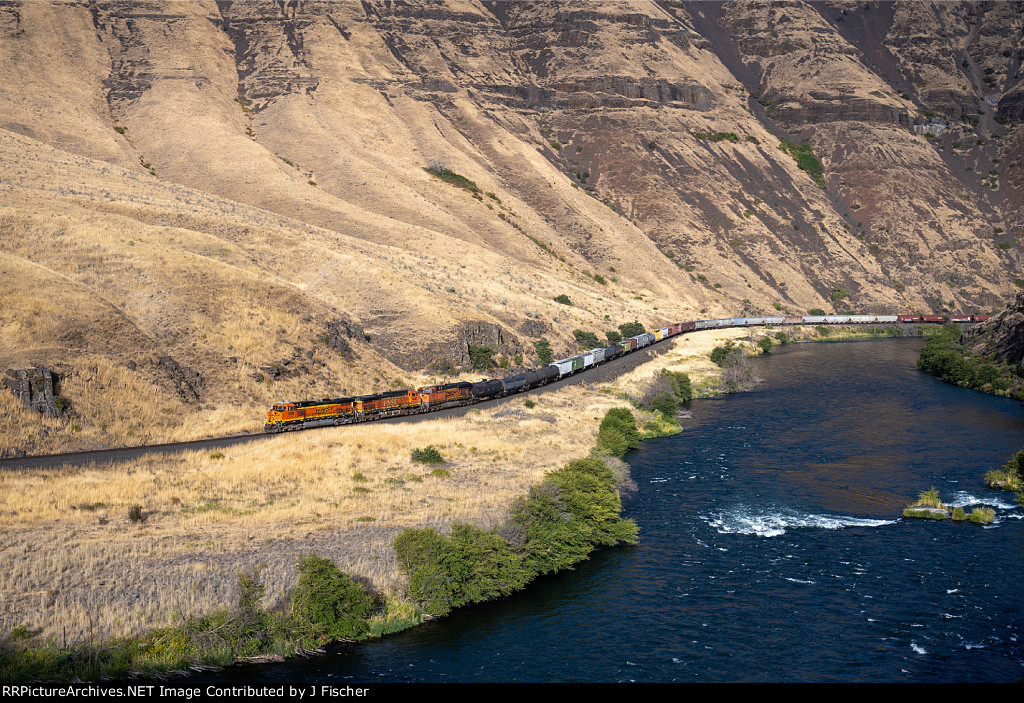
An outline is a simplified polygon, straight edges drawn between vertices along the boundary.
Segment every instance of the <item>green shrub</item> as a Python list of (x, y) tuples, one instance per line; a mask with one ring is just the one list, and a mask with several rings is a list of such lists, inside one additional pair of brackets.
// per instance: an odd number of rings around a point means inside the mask
[(798, 168), (807, 172), (818, 185), (824, 189), (825, 183), (823, 176), (823, 168), (821, 162), (813, 155), (809, 142), (805, 141), (798, 145), (790, 140), (783, 138), (778, 148), (787, 153), (796, 161)]
[(301, 558), (298, 563), (298, 583), (291, 595), (292, 615), (307, 636), (313, 636), (321, 643), (339, 640), (355, 640), (368, 633), (368, 619), (379, 608), (376, 597), (368, 593), (338, 568), (333, 561), (310, 554)]
[(142, 522), (145, 518), (142, 506), (138, 505), (132, 505), (129, 509), (128, 513), (128, 517), (131, 522), (134, 523)]
[(774, 345), (773, 338), (765, 336), (759, 339), (757, 343), (758, 345), (764, 353), (768, 353)]
[(411, 460), (416, 463), (433, 464), (443, 464), (445, 461), (439, 450), (432, 445), (426, 447), (421, 449), (419, 448), (413, 449), (411, 453)]
[(495, 362), (493, 358), (494, 350), (488, 346), (483, 346), (469, 345), (468, 349), (472, 365), (475, 370), (486, 370), (495, 366)]
[(1002, 467), (1006, 472), (1008, 477), (1015, 478), (1018, 483), (1024, 482), (1024, 450), (1020, 450)]
[(962, 332), (956, 325), (950, 324), (928, 337), (917, 362), (917, 367), (931, 372), (944, 381), (961, 386), (1013, 397), (1024, 396), (1024, 387), (1021, 380), (1011, 367), (987, 362), (966, 346), (961, 343)]
[(735, 343), (731, 340), (728, 340), (724, 345), (720, 345), (714, 348), (709, 354), (711, 361), (720, 367), (722, 367), (726, 364), (726, 359), (739, 350), (735, 347)]
[(833, 301), (837, 301), (842, 300), (848, 297), (847, 291), (843, 288), (839, 286), (834, 286), (830, 292), (830, 296)]
[(952, 520), (959, 522), (966, 521), (967, 517), (962, 507), (959, 506), (953, 509)]
[(628, 408), (613, 408), (608, 410), (600, 425), (596, 441), (595, 451), (600, 454), (611, 456), (622, 457), (628, 450), (639, 448), (640, 436), (633, 413)]
[(595, 348), (601, 346), (601, 343), (598, 337), (592, 332), (587, 332), (577, 329), (573, 333), (575, 339), (579, 347), (587, 349)]
[(553, 352), (551, 348), (550, 343), (547, 339), (543, 339), (543, 338), (533, 343), (535, 351), (541, 364), (547, 365), (553, 361)]
[(993, 520), (996, 512), (990, 508), (975, 508), (970, 515), (969, 518), (972, 523), (981, 524), (990, 524)]
[(673, 418), (678, 411), (678, 401), (673, 393), (667, 392), (663, 392), (654, 397), (651, 409), (662, 414), (665, 418)]
[(632, 521), (620, 519), (621, 504), (612, 472), (602, 460), (592, 458), (575, 461), (548, 475), (542, 483), (531, 488), (527, 496), (514, 500), (506, 530), (522, 544), (523, 565), (527, 572), (534, 575), (551, 573), (570, 567), (584, 559), (595, 546), (609, 546), (622, 542), (636, 542), (636, 526)]
[(819, 308), (813, 308), (808, 311), (808, 315), (817, 316), (822, 316), (826, 314), (824, 310)]
[(527, 398), (524, 402), (523, 404), (527, 409), (531, 409), (535, 407), (536, 403), (531, 399)]
[(944, 509), (945, 507), (941, 502), (939, 498), (938, 488), (932, 487), (931, 488), (920, 493), (917, 502), (911, 507), (930, 507)]
[(903, 512), (903, 517), (920, 518), (942, 520), (946, 519), (946, 513), (940, 510), (935, 509), (907, 507)]
[(675, 396), (678, 401), (683, 402), (689, 401), (693, 399), (693, 393), (691, 381), (687, 373), (683, 372), (674, 372), (667, 369), (662, 369), (661, 374), (669, 383)]
[(644, 326), (636, 320), (634, 322), (621, 324), (617, 327), (621, 333), (623, 338), (630, 338), (641, 334), (645, 332)]
[(1015, 491), (1020, 491), (1024, 483), (1024, 450), (1020, 450), (1000, 469), (994, 469), (986, 473), (985, 482), (991, 488)]
[(440, 166), (424, 167), (424, 170), (445, 182), (468, 191), (475, 194), (479, 194), (480, 190), (475, 182), (448, 169)]
[(564, 294), (560, 294), (554, 298), (555, 302), (565, 305), (572, 305), (572, 301), (568, 296)]
[(737, 134), (733, 132), (717, 132), (713, 133), (695, 132), (692, 135), (697, 139), (706, 139), (713, 142), (724, 141), (728, 141), (736, 143), (740, 140)]
[(605, 332), (605, 334), (609, 344), (614, 344), (622, 340), (622, 336), (620, 332), (614, 330), (610, 330)]
[(403, 530), (395, 540), (394, 545), (399, 566), (409, 579), (408, 588), (410, 597), (420, 605), (425, 613), (432, 615), (446, 615), (454, 608), (469, 604), (507, 595), (525, 586), (531, 578), (522, 567), (520, 555), (514, 553), (508, 542), (497, 535), (466, 524), (456, 523), (452, 528), (450, 536), (446, 537), (433, 528)]

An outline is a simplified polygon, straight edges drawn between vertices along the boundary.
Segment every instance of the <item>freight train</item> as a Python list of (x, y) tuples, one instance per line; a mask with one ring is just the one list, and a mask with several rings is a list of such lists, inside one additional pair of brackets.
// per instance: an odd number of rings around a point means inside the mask
[(481, 401), (526, 391), (575, 374), (677, 335), (697, 330), (770, 325), (805, 324), (955, 323), (984, 322), (992, 317), (988, 315), (809, 315), (795, 316), (721, 318), (678, 323), (628, 338), (605, 347), (594, 348), (535, 369), (501, 379), (482, 380), (476, 383), (461, 382), (369, 395), (310, 401), (276, 403), (267, 414), (265, 432), (277, 432), (329, 424), (342, 425), (387, 417), (431, 412), (446, 408), (470, 405)]

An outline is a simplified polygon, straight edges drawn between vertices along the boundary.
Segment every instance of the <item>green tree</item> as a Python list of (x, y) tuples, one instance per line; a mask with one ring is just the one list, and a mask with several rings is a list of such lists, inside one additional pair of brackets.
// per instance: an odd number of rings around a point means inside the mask
[(622, 324), (618, 326), (623, 338), (627, 338), (636, 336), (642, 334), (645, 330), (642, 324), (635, 320), (634, 322)]
[(469, 345), (468, 349), (473, 368), (477, 370), (485, 370), (495, 366), (495, 362), (493, 358), (494, 350), (488, 346), (479, 346)]
[(573, 333), (575, 339), (580, 348), (590, 349), (602, 346), (599, 339), (594, 332), (587, 332), (577, 329)]
[(608, 410), (599, 427), (595, 450), (605, 455), (621, 457), (628, 451), (639, 447), (640, 435), (635, 419), (631, 411), (626, 408), (613, 408)]
[(685, 402), (693, 399), (693, 393), (691, 381), (688, 375), (684, 372), (673, 372), (667, 369), (662, 369), (661, 374), (669, 383), (678, 401)]
[(357, 639), (368, 633), (368, 619), (379, 607), (377, 599), (357, 584), (331, 560), (311, 554), (301, 558), (298, 563), (299, 582), (292, 594), (292, 615), (301, 625), (301, 629), (323, 642), (348, 639)]
[(429, 615), (447, 615), (453, 608), (506, 595), (523, 587), (529, 581), (529, 575), (521, 566), (521, 559), (506, 541), (496, 534), (466, 524), (456, 523), (452, 528), (450, 537), (446, 537), (433, 528), (403, 530), (394, 542), (399, 565), (409, 579), (409, 594)]
[(660, 413), (666, 418), (673, 418), (678, 411), (678, 401), (673, 393), (664, 392), (657, 395), (652, 402), (652, 409)]
[(711, 360), (720, 367), (724, 367), (728, 358), (737, 351), (739, 351), (732, 340), (729, 340), (723, 345), (716, 346), (709, 354)]

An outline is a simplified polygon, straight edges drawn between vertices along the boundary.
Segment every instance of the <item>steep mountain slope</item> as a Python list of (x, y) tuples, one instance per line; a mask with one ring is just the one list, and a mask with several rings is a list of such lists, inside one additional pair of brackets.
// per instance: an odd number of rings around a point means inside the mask
[[(99, 409), (130, 401), (109, 395), (114, 384), (143, 411), (148, 397), (184, 397), (189, 406), (171, 406), (163, 433), (199, 431), (183, 417), (243, 427), (270, 398), (371, 391), (430, 378), (416, 373), (469, 365), (469, 345), (489, 345), (499, 358), (534, 363), (532, 341), (547, 336), (560, 352), (574, 350), (573, 329), (602, 332), (636, 318), (648, 326), (695, 316), (781, 310), (939, 311), (998, 308), (1021, 279), (1024, 206), (1021, 75), (1024, 28), (1020, 3), (316, 2), (5, 2), (0, 8), (0, 228), (2, 369), (65, 365), (76, 407), (97, 404), (81, 435), (103, 442)], [(197, 372), (202, 383), (182, 392), (180, 367)], [(116, 383), (86, 383), (103, 369)]]
[(989, 357), (1024, 373), (1024, 292), (1022, 292), (997, 315), (984, 325), (980, 325), (967, 331), (965, 335), (965, 343), (972, 347), (973, 351), (983, 357)]

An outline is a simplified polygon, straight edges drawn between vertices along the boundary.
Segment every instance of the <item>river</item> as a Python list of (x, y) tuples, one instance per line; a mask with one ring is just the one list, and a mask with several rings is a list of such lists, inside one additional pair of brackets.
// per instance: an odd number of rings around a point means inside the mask
[[(640, 526), (640, 544), (601, 551), (575, 571), (543, 578), (515, 597), (474, 607), (383, 640), (347, 647), (322, 657), (202, 676), (199, 680), (215, 683), (562, 682), (1014, 681), (1024, 676), (1024, 522), (1011, 494), (986, 489), (982, 476), (1024, 446), (1024, 405), (945, 384), (913, 368), (922, 342), (909, 339), (852, 343), (787, 345), (754, 362), (755, 372), (765, 380), (753, 392), (692, 403), (692, 417), (678, 436), (647, 442), (626, 457), (639, 490), (626, 498), (626, 514)], [(993, 526), (901, 519), (900, 512), (919, 492), (934, 486), (947, 504), (997, 509)]]

